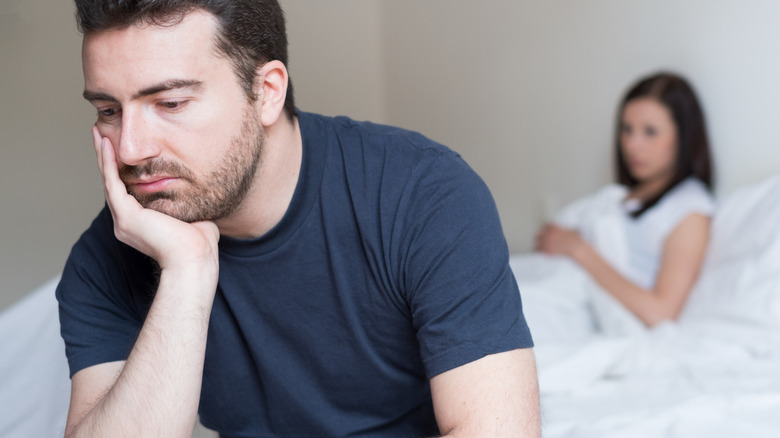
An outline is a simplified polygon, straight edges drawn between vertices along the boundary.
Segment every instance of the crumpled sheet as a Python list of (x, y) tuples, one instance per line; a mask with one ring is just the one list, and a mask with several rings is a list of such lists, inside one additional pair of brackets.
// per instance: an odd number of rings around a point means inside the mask
[(544, 437), (777, 437), (780, 431), (780, 337), (777, 330), (743, 321), (713, 320), (677, 324), (665, 323), (645, 333), (616, 337), (594, 336), (583, 342), (538, 344), (536, 350), (539, 372), (544, 432)]

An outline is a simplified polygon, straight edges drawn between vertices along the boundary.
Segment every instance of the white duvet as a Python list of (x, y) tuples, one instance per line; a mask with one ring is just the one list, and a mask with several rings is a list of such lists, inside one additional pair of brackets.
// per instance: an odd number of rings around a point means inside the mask
[[(534, 254), (512, 256), (511, 264), (523, 295), (524, 310), (535, 339), (540, 382), (544, 437), (780, 437), (780, 176), (733, 194), (718, 208), (713, 223), (711, 241), (702, 271), (678, 323), (664, 323), (649, 331), (573, 263), (565, 259)], [(619, 268), (623, 248), (614, 227), (621, 226), (609, 203), (621, 194), (612, 187), (569, 208), (559, 222), (584, 230), (583, 234)]]

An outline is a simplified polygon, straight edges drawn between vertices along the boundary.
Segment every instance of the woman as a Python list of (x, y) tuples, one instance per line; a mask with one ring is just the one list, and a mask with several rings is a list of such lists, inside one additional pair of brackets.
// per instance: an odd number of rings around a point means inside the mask
[(694, 284), (705, 256), (714, 204), (711, 194), (711, 168), (709, 146), (702, 110), (693, 91), (686, 81), (678, 76), (663, 73), (643, 79), (628, 92), (620, 105), (615, 143), (618, 182), (627, 187), (627, 194), (621, 203), (627, 219), (626, 227), (629, 263), (633, 272), (642, 272), (629, 278), (607, 262), (603, 256), (575, 230), (553, 225), (546, 225), (537, 236), (536, 248), (544, 253), (568, 256), (583, 268), (599, 285), (648, 326), (653, 326), (664, 320), (677, 319)]

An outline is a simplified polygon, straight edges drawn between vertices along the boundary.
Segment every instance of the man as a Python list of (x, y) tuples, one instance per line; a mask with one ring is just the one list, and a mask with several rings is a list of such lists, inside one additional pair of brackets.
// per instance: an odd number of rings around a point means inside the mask
[(83, 34), (84, 97), (97, 109), (98, 118), (92, 132), (107, 199), (106, 207), (73, 248), (57, 292), (72, 377), (72, 394), (66, 436), (189, 436), (199, 413), (202, 422), (225, 437), (308, 436), (538, 436), (539, 428), (538, 395), (531, 339), (522, 312), (495, 206), (484, 184), (455, 153), (410, 131), (296, 111), (286, 68), (286, 39), (281, 9), (274, 0), (76, 0), (78, 21)]

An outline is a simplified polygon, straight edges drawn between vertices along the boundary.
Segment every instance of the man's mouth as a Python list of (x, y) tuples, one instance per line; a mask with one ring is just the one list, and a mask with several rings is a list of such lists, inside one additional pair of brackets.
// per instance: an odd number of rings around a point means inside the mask
[(168, 189), (170, 185), (176, 182), (180, 178), (172, 176), (150, 176), (132, 180), (125, 183), (126, 185), (131, 188), (132, 192), (139, 194), (150, 194), (159, 192)]

